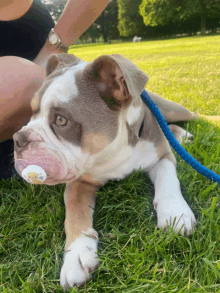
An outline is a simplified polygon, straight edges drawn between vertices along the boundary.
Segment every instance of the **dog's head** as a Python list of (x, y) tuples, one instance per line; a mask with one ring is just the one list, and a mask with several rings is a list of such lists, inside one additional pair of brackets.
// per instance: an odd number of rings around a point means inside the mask
[(98, 58), (92, 63), (85, 62), (73, 55), (62, 54), (51, 56), (48, 62), (46, 72), (47, 76), (42, 86), (33, 98), (31, 105), (33, 111), (33, 115), (29, 123), (14, 135), (15, 149), (15, 164), (17, 171), (21, 174), (22, 170), (29, 165), (37, 165), (43, 168), (47, 174), (46, 184), (68, 183), (78, 178), (95, 164), (100, 164), (113, 156), (121, 144), (129, 143), (128, 133), (130, 125), (134, 136), (138, 136), (138, 130), (143, 119), (144, 113), (140, 96), (148, 80), (147, 76), (132, 62), (120, 55), (105, 55)]

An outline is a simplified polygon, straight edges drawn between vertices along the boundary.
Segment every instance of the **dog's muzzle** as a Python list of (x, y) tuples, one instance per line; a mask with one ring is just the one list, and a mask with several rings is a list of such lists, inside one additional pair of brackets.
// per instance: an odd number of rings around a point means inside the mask
[[(46, 143), (43, 139), (39, 134), (22, 131), (16, 132), (13, 137), (14, 141), (14, 151), (15, 168), (19, 175), (29, 182), (37, 184), (41, 184), (42, 183), (52, 185), (64, 182), (68, 174), (68, 165), (66, 160), (63, 154), (55, 147), (50, 143)], [(24, 178), (24, 170), (30, 166), (37, 166), (43, 169), (46, 174), (46, 180), (41, 180), (42, 174), (38, 174), (39, 178), (34, 172), (27, 173)], [(32, 181), (31, 178), (35, 178)]]

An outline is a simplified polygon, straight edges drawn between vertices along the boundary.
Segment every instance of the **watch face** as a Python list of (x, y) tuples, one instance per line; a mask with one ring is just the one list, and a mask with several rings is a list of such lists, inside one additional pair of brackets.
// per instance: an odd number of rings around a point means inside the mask
[(57, 44), (59, 40), (58, 41), (58, 36), (55, 36), (57, 35), (53, 33), (49, 35), (49, 42), (53, 45)]

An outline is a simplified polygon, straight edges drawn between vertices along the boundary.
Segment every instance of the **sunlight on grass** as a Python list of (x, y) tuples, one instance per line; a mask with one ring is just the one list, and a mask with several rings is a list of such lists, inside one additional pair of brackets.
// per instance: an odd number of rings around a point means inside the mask
[[(165, 232), (156, 228), (156, 214), (152, 205), (154, 191), (147, 175), (137, 172), (132, 173), (128, 178), (119, 182), (110, 182), (98, 191), (97, 205), (94, 217), (94, 225), (99, 234), (99, 249), (100, 267), (93, 275), (92, 280), (83, 287), (70, 290), (70, 292), (130, 293), (139, 292), (159, 293), (164, 292), (214, 292), (219, 293), (220, 259), (220, 206), (219, 187), (198, 173), (177, 156), (178, 164), (177, 169), (183, 194), (194, 212), (198, 221), (197, 228), (190, 237), (179, 236), (170, 229)], [(64, 186), (60, 185), (55, 187), (35, 186), (14, 179), (0, 182), (0, 292), (8, 293), (63, 292), (59, 284), (59, 273), (62, 263), (62, 258), (65, 236), (63, 224), (65, 215), (63, 198)], [(209, 36), (167, 40), (147, 41), (139, 43), (129, 43), (102, 45), (74, 46), (68, 51), (88, 62), (103, 54), (119, 53), (130, 59), (149, 75), (150, 79), (147, 88), (166, 98), (180, 103), (193, 111), (208, 115), (220, 115), (219, 90), (220, 65), (219, 36)], [(190, 154), (207, 167), (220, 174), (219, 156), (220, 152), (220, 121), (208, 121), (199, 119), (183, 125), (194, 135), (194, 140), (184, 146)]]
[(157, 93), (168, 99), (173, 100), (185, 106), (191, 110), (208, 115), (220, 115), (220, 100), (219, 89), (220, 67), (220, 55), (219, 50), (220, 36), (215, 36), (199, 37), (191, 37), (173, 40), (148, 41), (137, 43), (129, 43), (94, 46), (85, 47), (81, 45), (79, 48), (75, 46), (68, 51), (86, 61), (91, 61), (103, 54), (121, 54), (131, 60), (147, 74), (149, 75), (150, 80), (147, 86), (148, 89)]

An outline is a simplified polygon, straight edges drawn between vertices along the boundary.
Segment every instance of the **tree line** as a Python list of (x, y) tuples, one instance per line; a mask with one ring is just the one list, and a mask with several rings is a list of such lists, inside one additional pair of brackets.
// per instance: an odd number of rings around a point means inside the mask
[[(80, 38), (80, 42), (95, 42), (99, 39), (102, 38), (104, 42), (121, 38), (131, 38), (137, 35), (145, 38), (149, 38), (181, 34), (193, 34), (199, 31), (203, 34), (208, 30), (215, 32), (220, 28), (220, 0), (110, 0), (109, 4), (103, 12), (98, 18), (87, 30)], [(43, 0), (47, 6), (54, 19), (57, 20), (62, 12), (67, 0)]]

